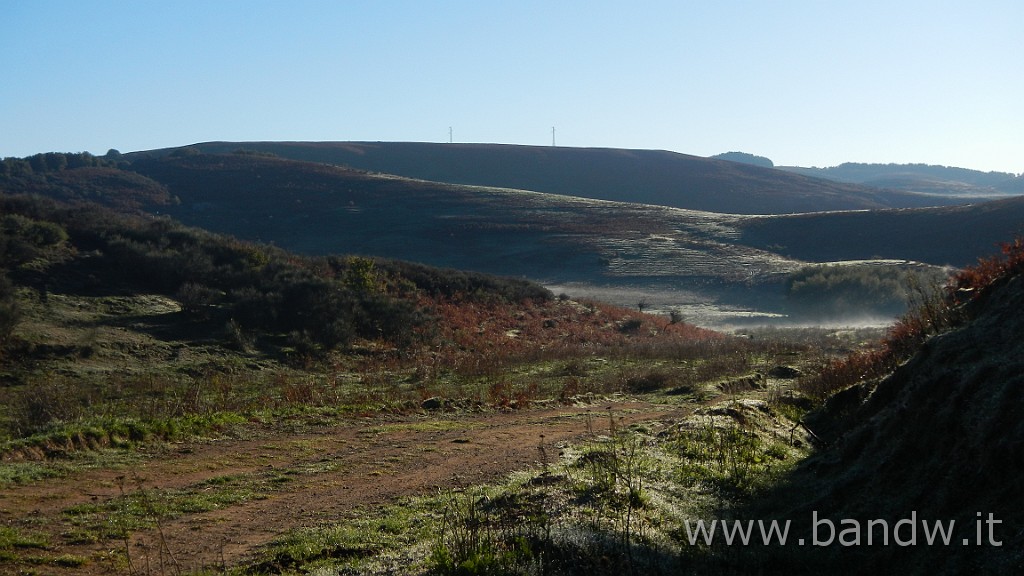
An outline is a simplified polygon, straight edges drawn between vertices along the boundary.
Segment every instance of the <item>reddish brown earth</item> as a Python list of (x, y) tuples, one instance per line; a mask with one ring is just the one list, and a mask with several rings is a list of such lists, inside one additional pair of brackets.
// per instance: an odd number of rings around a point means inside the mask
[[(288, 481), (257, 499), (245, 500), (207, 512), (181, 515), (161, 522), (159, 528), (131, 534), (129, 546), (134, 567), (158, 565), (161, 550), (170, 551), (180, 569), (189, 570), (207, 566), (234, 565), (252, 558), (262, 546), (290, 529), (346, 519), (409, 496), (424, 495), (436, 490), (498, 480), (515, 471), (539, 464), (542, 457), (554, 459), (564, 443), (609, 430), (609, 407), (617, 425), (683, 416), (683, 408), (631, 401), (584, 406), (557, 406), (502, 413), (468, 413), (355, 418), (343, 425), (299, 434), (181, 444), (130, 469), (86, 470), (71, 477), (6, 488), (0, 496), (0, 525), (49, 535), (48, 557), (69, 554), (90, 558), (86, 565), (73, 568), (46, 567), (56, 573), (108, 574), (128, 571), (115, 565), (111, 551), (124, 551), (125, 542), (106, 540), (89, 544), (68, 544), (65, 535), (75, 529), (66, 509), (79, 504), (102, 502), (141, 488), (156, 495), (162, 490), (192, 487), (207, 480), (228, 476), (265, 478), (286, 470)], [(170, 562), (165, 551), (162, 562)]]

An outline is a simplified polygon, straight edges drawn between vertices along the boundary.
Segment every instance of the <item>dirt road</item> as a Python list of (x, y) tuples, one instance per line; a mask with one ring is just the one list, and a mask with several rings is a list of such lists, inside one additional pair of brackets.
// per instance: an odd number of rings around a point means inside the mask
[(356, 418), (342, 425), (296, 434), (182, 444), (129, 469), (86, 470), (71, 477), (6, 488), (0, 495), (0, 525), (47, 534), (52, 555), (69, 554), (93, 559), (66, 573), (107, 574), (127, 571), (126, 566), (115, 567), (110, 550), (125, 550), (125, 541), (109, 537), (90, 542), (68, 536), (82, 530), (72, 511), (100, 507), (126, 494), (149, 494), (155, 500), (171, 493), (181, 502), (192, 502), (209, 495), (215, 503), (190, 513), (186, 504), (163, 515), (159, 527), (131, 532), (128, 543), (135, 566), (154, 566), (171, 552), (182, 569), (238, 563), (249, 559), (263, 546), (289, 529), (339, 521), (405, 497), (425, 494), (442, 488), (488, 482), (539, 463), (542, 457), (556, 459), (560, 446), (594, 433), (607, 433), (610, 413), (617, 425), (683, 416), (683, 408), (626, 401), (585, 406), (557, 406), (502, 413), (426, 414)]

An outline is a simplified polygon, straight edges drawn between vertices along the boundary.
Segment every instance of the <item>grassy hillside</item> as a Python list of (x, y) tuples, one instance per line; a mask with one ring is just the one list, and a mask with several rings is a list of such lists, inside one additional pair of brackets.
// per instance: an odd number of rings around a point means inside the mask
[(187, 222), (247, 238), (269, 241), (300, 251), (315, 253), (348, 252), (397, 257), (429, 263), (561, 281), (656, 277), (726, 282), (749, 276), (749, 266), (769, 276), (786, 266), (771, 254), (729, 244), (730, 229), (718, 229), (719, 215), (632, 204), (603, 202), (514, 190), (450, 185), (369, 174), (324, 165), (233, 154), (135, 161), (132, 169), (162, 183), (181, 201), (177, 206), (158, 208)]
[[(210, 153), (229, 153), (242, 149), (275, 154), (284, 158), (333, 164), (433, 181), (529, 190), (569, 196), (625, 202), (634, 202), (722, 213), (759, 214), (791, 213), (829, 210), (936, 205), (945, 201), (810, 177), (757, 166), (662, 151), (467, 144), (319, 142), (255, 142), (233, 143), (213, 142), (194, 145), (188, 148)], [(128, 157), (169, 154), (174, 150), (139, 152)]]
[[(987, 258), (956, 276), (946, 293), (922, 306), (895, 326), (882, 348), (850, 357), (808, 382), (808, 386), (827, 384), (825, 408), (808, 421), (828, 446), (801, 464), (778, 489), (737, 513), (740, 517), (793, 519), (793, 538), (804, 537), (809, 544), (814, 536), (814, 514), (834, 522), (837, 531), (830, 537), (828, 525), (819, 524), (818, 541), (829, 540), (829, 545), (776, 549), (769, 555), (739, 554), (760, 565), (777, 563), (805, 573), (861, 574), (867, 571), (910, 574), (1015, 573), (1024, 568), (1024, 485), (1020, 472), (1024, 442), (1024, 378), (1024, 315), (1024, 249), (1020, 241), (1006, 245), (1004, 256)], [(883, 520), (873, 528), (875, 545), (868, 545), (868, 521)], [(943, 522), (946, 538), (934, 533), (935, 521)], [(905, 521), (898, 539), (894, 529), (899, 521)], [(922, 522), (927, 522), (934, 540), (932, 544)], [(887, 532), (891, 544), (881, 543)]]

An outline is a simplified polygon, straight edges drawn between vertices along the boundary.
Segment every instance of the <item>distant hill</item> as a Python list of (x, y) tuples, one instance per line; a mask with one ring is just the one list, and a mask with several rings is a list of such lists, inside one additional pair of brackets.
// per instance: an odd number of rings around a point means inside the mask
[[(262, 153), (271, 153), (284, 158), (337, 165), (440, 182), (522, 189), (578, 197), (659, 205), (723, 213), (754, 214), (792, 213), (831, 210), (909, 207), (957, 203), (953, 200), (841, 183), (748, 164), (697, 157), (668, 151), (471, 144), (331, 142), (215, 142), (192, 145), (186, 149), (210, 153), (230, 153), (241, 150)], [(129, 159), (168, 155), (180, 149), (163, 149), (126, 155)]]
[(630, 269), (636, 277), (674, 276), (727, 278), (748, 275), (750, 262), (740, 257), (740, 252), (777, 264), (784, 260), (816, 262), (878, 258), (915, 260), (940, 265), (964, 266), (992, 250), (996, 244), (1024, 232), (1024, 197), (961, 206), (896, 210), (852, 211), (766, 216), (729, 215), (644, 205), (596, 201), (497, 188), (463, 186), (407, 179), (312, 163), (243, 154), (206, 154), (189, 157), (136, 160), (131, 169), (166, 187), (179, 201), (174, 205), (154, 207), (185, 222), (255, 240), (269, 241), (308, 253), (355, 252), (417, 260), (442, 265), (528, 275), (535, 278), (584, 279), (607, 278)]
[(639, 204), (617, 203), (497, 188), (452, 185), (374, 174), (320, 164), (247, 154), (201, 155), (136, 161), (131, 168), (166, 187), (179, 202), (154, 209), (193, 225), (310, 254), (351, 253), (411, 260), (437, 266), (524, 277), (551, 285), (577, 285), (681, 291), (698, 300), (729, 302), (754, 309), (780, 311), (787, 306), (781, 299), (785, 279), (808, 262), (875, 259), (912, 260), (937, 265), (964, 266), (1020, 232), (1024, 218), (1024, 198), (962, 207), (754, 216), (728, 215)]
[(790, 258), (810, 261), (897, 258), (959, 267), (974, 263), (978, 256), (994, 252), (998, 244), (1024, 234), (1024, 196), (960, 206), (895, 210), (853, 211), (754, 218), (737, 221), (737, 226), (742, 232), (737, 241), (748, 246), (773, 251)]
[(722, 153), (710, 157), (711, 159), (724, 160), (748, 164), (770, 168), (774, 168), (774, 163), (768, 158), (747, 153), (734, 151), (732, 152)]
[(195, 226), (312, 254), (349, 253), (399, 258), (440, 266), (527, 277), (548, 282), (636, 283), (659, 279), (690, 287), (747, 280), (753, 275), (762, 280), (796, 267), (772, 254), (732, 243), (737, 231), (719, 225), (733, 217), (640, 204), (619, 203), (508, 189), (447, 184), (369, 173), (329, 165), (244, 154), (203, 154), (134, 161), (131, 169), (165, 186), (178, 201), (173, 205), (154, 206), (154, 210)]
[(779, 166), (783, 170), (809, 176), (888, 189), (933, 196), (988, 198), (999, 196), (1024, 194), (1024, 177), (1002, 172), (985, 172), (961, 168), (920, 164), (879, 164), (845, 163), (838, 166), (826, 168), (812, 168)]

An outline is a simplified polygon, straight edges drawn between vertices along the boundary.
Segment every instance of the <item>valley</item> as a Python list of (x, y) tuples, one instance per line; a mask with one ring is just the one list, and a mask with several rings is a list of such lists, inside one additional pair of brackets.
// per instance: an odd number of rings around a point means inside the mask
[[(503, 188), (457, 185), (411, 179), (247, 154), (229, 154), (135, 161), (132, 169), (165, 185), (180, 203), (152, 209), (193, 225), (310, 254), (355, 253), (526, 278), (571, 294), (601, 294), (622, 306), (633, 306), (642, 299), (658, 310), (687, 309), (689, 318), (709, 326), (744, 324), (747, 318), (783, 318), (794, 313), (785, 293), (787, 276), (807, 265), (852, 261), (874, 262), (870, 267), (923, 267), (936, 277), (948, 274), (943, 268), (964, 266), (1022, 231), (1024, 200), (1017, 198), (951, 207), (820, 212), (792, 215), (754, 216), (582, 198)], [(852, 313), (842, 321), (892, 320), (894, 313), (868, 310)]]
[[(387, 574), (864, 573), (1013, 573), (1024, 567), (1024, 489), (1004, 464), (1021, 460), (1021, 320), (1024, 202), (1019, 196), (981, 201), (945, 194), (944, 206), (921, 207), (923, 195), (779, 174), (778, 170), (653, 151), (369, 143), (212, 143), (105, 157), (54, 153), (2, 162), (0, 201), (0, 572), (24, 574)], [(793, 520), (793, 537), (807, 538), (813, 511), (835, 518), (905, 518), (907, 511), (968, 526), (979, 510), (999, 518), (998, 545), (942, 548), (832, 545), (743, 547), (693, 539), (692, 522), (737, 519)], [(398, 165), (409, 174), (378, 172)]]

